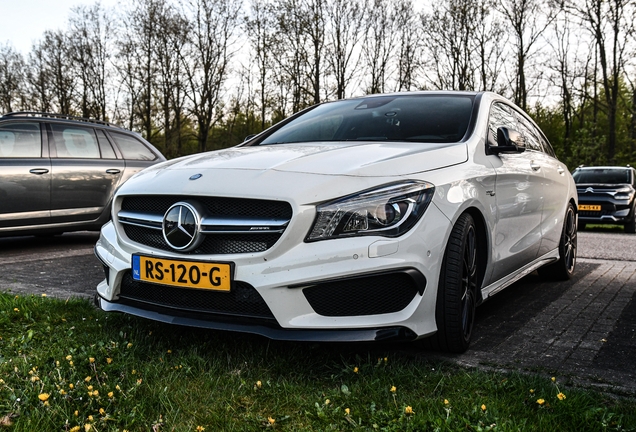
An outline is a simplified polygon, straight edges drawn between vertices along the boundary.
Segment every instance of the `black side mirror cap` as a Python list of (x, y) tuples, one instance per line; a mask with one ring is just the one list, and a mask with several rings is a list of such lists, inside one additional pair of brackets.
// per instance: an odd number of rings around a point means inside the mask
[(526, 150), (525, 139), (521, 133), (513, 129), (509, 129), (505, 127), (499, 127), (497, 130), (497, 146), (489, 145), (489, 154), (512, 153), (521, 153)]

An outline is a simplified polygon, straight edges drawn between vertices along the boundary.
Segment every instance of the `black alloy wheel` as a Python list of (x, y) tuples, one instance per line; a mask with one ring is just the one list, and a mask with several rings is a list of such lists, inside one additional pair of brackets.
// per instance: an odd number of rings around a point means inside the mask
[(569, 280), (572, 276), (576, 267), (577, 247), (577, 216), (571, 203), (567, 207), (560, 243), (558, 248), (559, 254), (559, 260), (551, 264), (541, 267), (538, 271), (541, 276), (548, 279), (559, 280)]

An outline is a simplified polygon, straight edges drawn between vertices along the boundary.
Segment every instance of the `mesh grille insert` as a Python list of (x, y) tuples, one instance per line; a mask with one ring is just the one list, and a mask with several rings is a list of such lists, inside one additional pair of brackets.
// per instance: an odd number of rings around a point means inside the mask
[(354, 278), (323, 283), (303, 289), (304, 295), (316, 313), (325, 316), (357, 316), (383, 314), (401, 311), (412, 301), (418, 291), (418, 286), (409, 274), (401, 272), (392, 273)]
[(218, 292), (201, 289), (190, 289), (165, 286), (140, 282), (133, 279), (130, 273), (126, 273), (123, 278), (121, 288), (120, 297), (124, 303), (128, 300), (146, 303), (156, 306), (165, 307), (196, 313), (218, 314), (275, 320), (272, 313), (256, 289), (246, 282), (235, 281), (233, 288), (230, 292)]

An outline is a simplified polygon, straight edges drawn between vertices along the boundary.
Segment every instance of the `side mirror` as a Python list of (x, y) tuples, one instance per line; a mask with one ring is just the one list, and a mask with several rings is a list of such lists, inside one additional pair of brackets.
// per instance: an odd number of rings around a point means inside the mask
[(522, 134), (515, 130), (504, 127), (499, 127), (497, 130), (497, 146), (489, 146), (490, 154), (511, 153), (521, 153), (526, 150), (525, 139)]

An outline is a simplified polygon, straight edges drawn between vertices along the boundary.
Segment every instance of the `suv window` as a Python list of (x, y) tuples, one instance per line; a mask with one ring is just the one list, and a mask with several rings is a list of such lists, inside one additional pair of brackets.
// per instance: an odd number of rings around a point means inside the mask
[(100, 159), (100, 153), (98, 143), (93, 129), (80, 127), (73, 125), (51, 124), (54, 140), (54, 144), (56, 148), (58, 158), (89, 158)]
[(629, 169), (617, 168), (600, 168), (596, 169), (579, 169), (574, 171), (573, 176), (576, 183), (605, 184), (632, 184), (630, 173)]
[(104, 132), (104, 131), (98, 129), (96, 132), (102, 157), (104, 159), (116, 159), (116, 155), (111, 145)]
[(13, 123), (0, 126), (0, 158), (40, 158), (42, 153), (41, 144), (40, 123)]
[(110, 134), (121, 151), (123, 155), (124, 159), (133, 160), (142, 160), (149, 161), (154, 160), (158, 157), (145, 146), (142, 142), (131, 136), (124, 134), (110, 131)]

